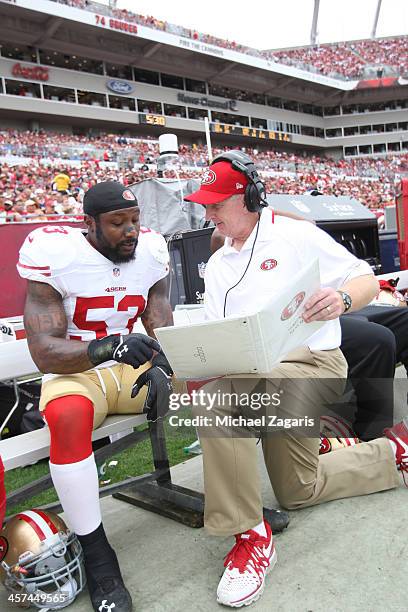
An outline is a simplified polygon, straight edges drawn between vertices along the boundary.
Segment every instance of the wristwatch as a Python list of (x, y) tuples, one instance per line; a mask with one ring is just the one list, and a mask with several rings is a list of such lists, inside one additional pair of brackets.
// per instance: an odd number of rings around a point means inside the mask
[(349, 294), (348, 294), (345, 292), (338, 290), (340, 291), (336, 291), (340, 294), (341, 297), (345, 308), (344, 313), (348, 312), (350, 309), (352, 305), (352, 299)]

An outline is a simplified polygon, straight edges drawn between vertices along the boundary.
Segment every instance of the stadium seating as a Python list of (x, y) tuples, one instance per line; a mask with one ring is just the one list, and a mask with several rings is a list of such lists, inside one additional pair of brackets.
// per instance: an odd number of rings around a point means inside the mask
[(408, 36), (403, 36), (372, 40), (364, 40), (302, 47), (277, 51), (262, 51), (242, 45), (234, 41), (225, 40), (211, 35), (202, 33), (149, 16), (134, 13), (125, 9), (111, 9), (106, 6), (90, 0), (54, 0), (61, 3), (91, 11), (115, 17), (122, 20), (198, 40), (205, 43), (278, 62), (295, 66), (304, 70), (312, 71), (339, 78), (352, 79), (357, 79), (363, 76), (363, 68), (368, 65), (385, 66), (396, 75), (402, 75), (408, 72)]
[[(127, 185), (156, 175), (155, 161), (159, 153), (158, 142), (154, 140), (130, 138), (111, 134), (102, 134), (98, 136), (59, 134), (48, 132), (19, 132), (15, 130), (0, 131), (0, 154), (2, 161), (0, 176), (0, 222), (28, 220), (37, 220), (40, 213), (59, 214), (63, 220), (73, 218), (82, 213), (81, 201), (84, 192), (96, 182), (103, 180), (118, 180)], [(395, 200), (395, 185), (401, 174), (408, 171), (408, 153), (378, 157), (335, 159), (313, 155), (301, 155), (281, 150), (258, 151), (247, 147), (246, 152), (254, 156), (269, 193), (286, 193), (298, 195), (316, 188), (328, 195), (345, 195), (354, 197), (373, 210), (381, 209)], [(179, 145), (178, 175), (182, 178), (199, 177), (207, 162), (206, 147)], [(72, 196), (65, 196), (52, 191), (53, 177), (63, 169), (70, 175)], [(125, 152), (132, 160), (131, 167), (119, 168), (117, 163)], [(12, 209), (4, 210), (6, 201), (12, 202)], [(221, 149), (214, 148), (213, 155), (220, 153)], [(38, 207), (27, 206), (30, 202), (34, 202)]]

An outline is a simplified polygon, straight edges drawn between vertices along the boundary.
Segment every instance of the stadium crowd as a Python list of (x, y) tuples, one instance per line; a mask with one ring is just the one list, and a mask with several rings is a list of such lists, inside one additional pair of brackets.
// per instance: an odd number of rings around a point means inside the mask
[(316, 45), (278, 51), (270, 50), (261, 51), (232, 41), (226, 40), (157, 19), (152, 16), (146, 16), (124, 9), (111, 8), (89, 0), (54, 0), (61, 3), (106, 15), (114, 18), (193, 39), (201, 42), (297, 67), (309, 71), (317, 72), (328, 76), (355, 79), (362, 77), (364, 66), (378, 66), (379, 70), (386, 67), (397, 75), (405, 75), (408, 71), (408, 36), (402, 36), (382, 39), (353, 41), (340, 43)]
[(360, 77), (365, 66), (378, 66), (380, 70), (385, 65), (396, 74), (405, 74), (408, 70), (408, 37), (398, 37), (396, 38), (356, 41), (333, 44), (328, 44), (305, 47), (275, 52), (271, 51), (270, 58), (282, 63), (296, 66), (308, 70), (312, 67), (318, 72), (328, 76), (336, 76), (341, 75), (349, 79), (356, 79)]
[(117, 161), (118, 155), (137, 154), (142, 162), (144, 154), (147, 158), (150, 154), (157, 157), (158, 151), (157, 141), (143, 140), (111, 134), (101, 134), (97, 136), (90, 134), (78, 136), (71, 134), (45, 132), (41, 131), (36, 132), (30, 131), (23, 132), (15, 130), (0, 131), (0, 154), (29, 157), (56, 158), (75, 160), (91, 160), (99, 159), (105, 161)]
[[(155, 161), (159, 154), (158, 141), (132, 138), (110, 134), (101, 134), (97, 136), (84, 136), (46, 132), (20, 132), (13, 130), (0, 131), (0, 155), (2, 159), (0, 178), (1, 197), (0, 202), (0, 222), (30, 220), (44, 220), (44, 215), (59, 214), (63, 219), (82, 214), (82, 198), (85, 191), (95, 183), (106, 180), (117, 180), (126, 184), (157, 176)], [(350, 196), (354, 197), (373, 210), (380, 210), (395, 199), (395, 182), (402, 173), (408, 172), (408, 154), (376, 158), (335, 159), (276, 150), (260, 151), (248, 148), (246, 152), (255, 157), (269, 193), (283, 193), (298, 195), (315, 189), (327, 195)], [(207, 162), (206, 148), (201, 145), (183, 145), (179, 146), (179, 156), (176, 169), (179, 178), (199, 178)], [(66, 188), (61, 189), (55, 179), (60, 173), (68, 177)], [(175, 177), (176, 173), (171, 169), (166, 177)], [(220, 153), (221, 149), (214, 148), (213, 155)]]
[[(100, 162), (117, 162), (122, 157), (130, 156), (135, 163), (148, 164), (155, 160), (159, 154), (158, 141), (151, 138), (137, 138), (115, 134), (106, 133), (78, 135), (45, 131), (19, 131), (10, 129), (0, 131), (0, 156), (17, 156), (48, 159), (76, 160)], [(307, 156), (279, 150), (260, 151), (248, 148), (249, 153), (257, 156), (257, 163), (261, 170), (268, 171), (272, 170), (294, 172), (298, 173), (309, 170), (312, 163), (316, 172), (368, 178), (385, 177), (391, 180), (395, 174), (408, 172), (408, 154), (390, 155), (386, 157), (341, 158), (335, 159), (313, 155)], [(194, 144), (192, 146), (180, 145), (179, 152), (182, 167), (203, 167), (207, 165), (206, 147)]]

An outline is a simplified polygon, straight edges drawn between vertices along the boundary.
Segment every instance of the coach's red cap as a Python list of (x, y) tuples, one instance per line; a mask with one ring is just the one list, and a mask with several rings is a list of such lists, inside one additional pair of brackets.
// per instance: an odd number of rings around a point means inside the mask
[(214, 205), (234, 195), (243, 194), (248, 183), (247, 177), (241, 172), (234, 170), (229, 162), (221, 161), (214, 164), (204, 172), (201, 182), (201, 186), (199, 190), (185, 197), (183, 199), (204, 205)]

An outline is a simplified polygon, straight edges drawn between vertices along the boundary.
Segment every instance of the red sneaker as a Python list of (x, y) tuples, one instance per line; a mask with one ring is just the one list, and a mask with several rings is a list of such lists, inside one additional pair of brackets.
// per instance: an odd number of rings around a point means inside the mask
[(226, 568), (217, 589), (217, 602), (224, 605), (237, 608), (245, 605), (249, 605), (260, 597), (264, 589), (265, 579), (266, 574), (271, 570), (276, 563), (277, 557), (273, 541), (272, 531), (268, 523), (264, 520), (267, 536), (263, 537), (256, 532), (251, 530), (235, 536), (236, 543), (225, 559), (224, 565)]
[(396, 445), (396, 461), (397, 467), (400, 471), (404, 472), (403, 476), (405, 484), (408, 488), (408, 483), (405, 477), (405, 473), (408, 473), (408, 417), (405, 417), (401, 422), (390, 428), (385, 429), (384, 432), (385, 436), (392, 440)]

